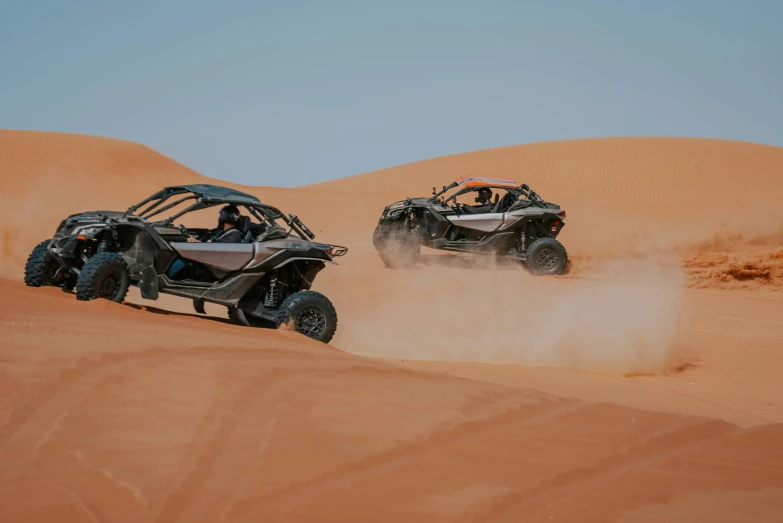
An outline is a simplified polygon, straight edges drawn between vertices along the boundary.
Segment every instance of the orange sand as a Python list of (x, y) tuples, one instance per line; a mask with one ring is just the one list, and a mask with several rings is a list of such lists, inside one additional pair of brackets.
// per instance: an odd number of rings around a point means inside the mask
[[(330, 347), (293, 333), (248, 329), (226, 323), (224, 309), (207, 306), (212, 318), (195, 318), (188, 301), (169, 297), (150, 303), (132, 292), (128, 304), (85, 303), (56, 288), (29, 289), (19, 281), (28, 250), (48, 236), (64, 215), (89, 209), (124, 208), (165, 185), (211, 180), (145, 147), (116, 140), (38, 132), (0, 131), (0, 440), (0, 521), (358, 521), (783, 521), (783, 380), (783, 273), (783, 149), (743, 143), (675, 138), (580, 140), (510, 147), (452, 156), (295, 189), (243, 188), (303, 219), (323, 240), (350, 246), (348, 255), (319, 275), (315, 287), (334, 300), (341, 324)], [(398, 198), (422, 195), (465, 174), (507, 177), (524, 182), (569, 212), (562, 239), (574, 261), (571, 275), (533, 279), (518, 267), (429, 253), (421, 267), (407, 271), (385, 270), (370, 245), (371, 232), (383, 205)]]

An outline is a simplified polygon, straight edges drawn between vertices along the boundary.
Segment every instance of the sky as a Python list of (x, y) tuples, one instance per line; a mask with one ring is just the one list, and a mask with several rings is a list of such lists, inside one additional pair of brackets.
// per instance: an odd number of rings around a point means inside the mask
[(300, 186), (435, 157), (486, 148), (563, 139), (626, 136), (679, 136), (731, 139), (783, 146), (783, 0), (473, 0), (397, 0), (163, 1), (35, 0), (0, 4), (0, 128), (72, 132), (138, 141), (208, 176), (250, 185)]

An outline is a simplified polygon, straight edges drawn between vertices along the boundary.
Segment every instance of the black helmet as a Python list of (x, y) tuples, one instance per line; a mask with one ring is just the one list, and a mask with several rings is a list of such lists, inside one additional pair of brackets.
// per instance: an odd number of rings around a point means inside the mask
[(233, 204), (229, 204), (222, 208), (219, 214), (218, 224), (218, 228), (222, 228), (226, 222), (227, 223), (236, 224), (240, 217), (240, 212), (238, 208)]
[(485, 187), (478, 190), (478, 196), (474, 199), (478, 203), (486, 203), (490, 201), (492, 196), (492, 192), (491, 189)]

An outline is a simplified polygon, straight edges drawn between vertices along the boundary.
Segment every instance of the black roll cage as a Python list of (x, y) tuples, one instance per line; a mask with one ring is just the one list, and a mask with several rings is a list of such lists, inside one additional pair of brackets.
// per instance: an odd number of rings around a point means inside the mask
[[(446, 200), (441, 200), (444, 203), (449, 200), (455, 199), (456, 197), (469, 192), (476, 192), (482, 188), (487, 188), (501, 190), (501, 189), (513, 194), (518, 198), (523, 195), (536, 206), (546, 208), (546, 202), (534, 191), (526, 184), (522, 184), (518, 187), (510, 187), (506, 185), (491, 185), (466, 187), (458, 191), (452, 195)], [(443, 194), (459, 185), (456, 181), (448, 186), (443, 186), (441, 191), (436, 193), (433, 186), (433, 196), (428, 200), (431, 202), (442, 202), (439, 198)]]
[[(278, 209), (270, 205), (264, 204), (254, 197), (237, 192), (235, 196), (216, 198), (191, 189), (186, 186), (165, 188), (140, 202), (130, 207), (117, 218), (125, 218), (130, 214), (147, 221), (163, 212), (189, 200), (196, 200), (193, 204), (170, 217), (151, 222), (171, 226), (175, 220), (188, 213), (220, 205), (234, 204), (239, 207), (243, 207), (261, 223), (275, 225), (275, 220), (281, 219), (299, 236), (304, 240), (313, 240), (315, 236), (296, 215), (286, 215)], [(160, 208), (159, 206), (174, 196), (185, 194), (185, 196)], [(149, 203), (149, 206), (137, 213), (137, 211)]]

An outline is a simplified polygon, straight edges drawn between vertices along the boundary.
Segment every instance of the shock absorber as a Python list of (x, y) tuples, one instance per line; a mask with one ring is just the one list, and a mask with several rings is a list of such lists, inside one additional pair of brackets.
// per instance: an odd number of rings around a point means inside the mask
[(269, 287), (264, 303), (264, 307), (270, 308), (274, 308), (279, 305), (280, 295), (280, 286), (277, 280), (274, 276), (270, 281)]
[(523, 253), (525, 249), (525, 243), (526, 237), (524, 227), (520, 232), (520, 236), (519, 238), (517, 250), (521, 253)]

